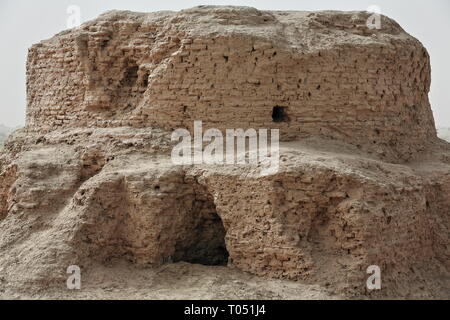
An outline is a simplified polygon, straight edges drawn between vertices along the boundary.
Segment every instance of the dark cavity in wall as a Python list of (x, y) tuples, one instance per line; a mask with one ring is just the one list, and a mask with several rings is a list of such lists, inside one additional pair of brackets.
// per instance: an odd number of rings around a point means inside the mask
[(229, 255), (225, 245), (225, 236), (226, 232), (221, 219), (217, 213), (212, 197), (209, 195), (195, 200), (194, 205), (188, 216), (184, 230), (182, 231), (176, 245), (174, 254), (172, 257), (174, 262), (183, 261), (191, 263), (206, 265), (227, 265)]
[(274, 106), (276, 107), (273, 107), (272, 116), (273, 122), (287, 122), (289, 121), (289, 117), (287, 113), (287, 107), (278, 106)]
[(130, 87), (134, 86), (138, 78), (138, 66), (136, 65), (131, 65), (126, 68), (122, 81), (121, 81), (123, 86)]

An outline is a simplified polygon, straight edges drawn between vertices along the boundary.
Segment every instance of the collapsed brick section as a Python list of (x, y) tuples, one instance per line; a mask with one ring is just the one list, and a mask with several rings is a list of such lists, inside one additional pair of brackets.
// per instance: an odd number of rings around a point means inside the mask
[(182, 261), (207, 265), (227, 265), (228, 255), (225, 244), (225, 229), (221, 219), (217, 213), (211, 194), (194, 180), (185, 181), (183, 171), (166, 168), (139, 170), (131, 174), (124, 172), (101, 174), (87, 182), (75, 195), (70, 205), (71, 210), (87, 220), (83, 227), (75, 232), (74, 245), (89, 258), (104, 262), (116, 258), (125, 257), (132, 262), (140, 264), (157, 264)]
[[(28, 108), (26, 125), (39, 131), (65, 127), (159, 126), (169, 129), (181, 127), (192, 128), (193, 120), (202, 120), (205, 128), (280, 128), (282, 140), (290, 140), (310, 135), (321, 135), (352, 143), (390, 161), (410, 159), (436, 136), (428, 95), (430, 83), (430, 67), (428, 54), (419, 42), (405, 33), (395, 22), (383, 16), (381, 30), (363, 31), (368, 14), (360, 13), (333, 15), (322, 13), (267, 12), (249, 11), (249, 22), (241, 21), (233, 10), (219, 10), (213, 14), (206, 9), (199, 8), (176, 13), (163, 13), (152, 15), (111, 12), (75, 30), (63, 33), (30, 49), (27, 67)], [(272, 116), (275, 107), (283, 107), (290, 121), (274, 121)]]

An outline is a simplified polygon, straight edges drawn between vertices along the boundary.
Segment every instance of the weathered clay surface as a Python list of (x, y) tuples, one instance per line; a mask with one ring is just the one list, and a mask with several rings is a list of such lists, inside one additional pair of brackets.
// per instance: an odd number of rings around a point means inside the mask
[[(11, 135), (0, 158), (0, 289), (5, 295), (46, 290), (64, 290), (67, 265), (78, 265), (89, 274), (87, 286), (95, 292), (96, 272), (129, 273), (129, 268), (146, 268), (154, 276), (154, 268), (174, 261), (234, 267), (267, 278), (297, 280), (298, 286), (315, 285), (324, 291), (317, 297), (344, 296), (449, 298), (450, 254), (450, 145), (437, 138), (429, 102), (430, 68), (427, 50), (393, 21), (383, 16), (381, 30), (369, 30), (365, 25), (368, 12), (271, 12), (239, 7), (198, 7), (184, 11), (152, 13), (108, 12), (74, 30), (63, 32), (30, 48), (27, 66), (27, 126)], [(279, 128), (282, 138), (280, 171), (262, 176), (260, 166), (199, 165), (177, 166), (170, 161), (172, 128), (192, 128), (193, 120), (202, 120), (205, 128)], [(367, 292), (367, 266), (381, 266), (383, 290)], [(265, 291), (260, 297), (296, 298), (297, 290), (290, 297), (280, 292), (293, 284), (280, 285), (278, 293)], [(272, 116), (274, 107), (284, 107), (284, 117), (275, 122)], [(123, 284), (125, 292), (139, 280)], [(231, 278), (220, 268), (224, 281)], [(229, 297), (239, 298), (231, 287)], [(149, 295), (135, 292), (134, 297)]]

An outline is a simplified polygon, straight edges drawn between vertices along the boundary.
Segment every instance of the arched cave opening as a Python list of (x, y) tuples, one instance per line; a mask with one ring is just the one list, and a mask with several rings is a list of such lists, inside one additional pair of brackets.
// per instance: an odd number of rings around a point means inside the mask
[(180, 236), (176, 244), (175, 251), (172, 257), (173, 262), (177, 262), (182, 261), (196, 264), (209, 265), (227, 265), (229, 255), (225, 243), (225, 239), (226, 231), (220, 217), (217, 213), (212, 196), (208, 195), (195, 200), (192, 209), (186, 222), (185, 229)]

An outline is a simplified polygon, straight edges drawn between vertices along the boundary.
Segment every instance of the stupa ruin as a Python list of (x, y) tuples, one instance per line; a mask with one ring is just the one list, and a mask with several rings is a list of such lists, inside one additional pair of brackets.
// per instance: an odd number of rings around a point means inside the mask
[[(120, 262), (138, 270), (179, 263), (191, 263), (242, 271), (266, 279), (283, 279), (317, 286), (335, 296), (450, 298), (450, 144), (438, 139), (428, 96), (430, 85), (430, 60), (425, 47), (392, 20), (382, 15), (380, 30), (366, 27), (369, 12), (299, 12), (265, 11), (244, 7), (201, 6), (177, 12), (136, 13), (125, 11), (110, 11), (74, 29), (65, 31), (30, 47), (27, 63), (27, 125), (10, 136), (0, 157), (0, 294), (66, 290), (67, 266), (78, 265), (85, 274)], [(178, 166), (171, 162), (171, 133), (178, 128), (193, 129), (194, 120), (202, 120), (204, 128), (280, 129), (280, 166), (277, 173), (261, 176), (259, 166), (201, 165)], [(378, 265), (382, 273), (382, 289), (370, 291), (366, 288), (367, 266)]]

